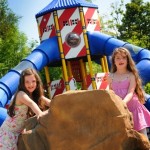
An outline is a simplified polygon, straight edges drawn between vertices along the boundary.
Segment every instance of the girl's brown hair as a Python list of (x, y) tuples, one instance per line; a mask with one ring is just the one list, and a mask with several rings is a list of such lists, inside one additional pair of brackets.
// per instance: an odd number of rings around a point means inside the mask
[(117, 68), (115, 64), (115, 59), (114, 61), (116, 54), (125, 54), (125, 55), (127, 58), (127, 70), (131, 72), (132, 72), (135, 77), (136, 85), (135, 89), (135, 93), (136, 93), (138, 97), (140, 102), (143, 104), (144, 104), (145, 100), (145, 99), (142, 87), (142, 81), (140, 77), (137, 68), (136, 70), (136, 66), (132, 58), (130, 53), (127, 49), (123, 47), (118, 47), (120, 48), (116, 48), (113, 52), (112, 57), (112, 61), (111, 72), (113, 72), (113, 73), (117, 71)]
[[(15, 114), (15, 110), (16, 96), (19, 91), (23, 91), (29, 96), (30, 96), (29, 93), (25, 87), (25, 82), (24, 84), (25, 78), (25, 76), (34, 75), (36, 79), (37, 85), (36, 89), (33, 91), (31, 99), (39, 106), (42, 111), (43, 109), (44, 111), (45, 107), (42, 103), (40, 99), (42, 95), (44, 95), (42, 82), (39, 75), (38, 74), (35, 70), (31, 68), (26, 68), (28, 69), (23, 70), (20, 76), (20, 78), (18, 88), (16, 94), (15, 94), (13, 99), (8, 109), (8, 113), (10, 117), (13, 117)], [(29, 107), (28, 112), (28, 117), (33, 117), (31, 116), (35, 115), (31, 109)]]

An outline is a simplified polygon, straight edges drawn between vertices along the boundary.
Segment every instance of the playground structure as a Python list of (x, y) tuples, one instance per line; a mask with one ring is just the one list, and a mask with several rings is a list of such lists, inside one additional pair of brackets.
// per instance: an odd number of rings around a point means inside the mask
[[(81, 0), (79, 2), (76, 0), (54, 0), (38, 13), (37, 12), (36, 16), (41, 44), (33, 50), (31, 54), (21, 61), (17, 66), (10, 70), (5, 76), (0, 79), (0, 111), (1, 115), (0, 120), (0, 125), (7, 115), (5, 107), (10, 101), (12, 97), (16, 91), (18, 85), (20, 74), (24, 69), (30, 67), (35, 69), (39, 71), (44, 68), (47, 82), (47, 85), (49, 85), (49, 90), (51, 98), (54, 96), (67, 90), (76, 90), (75, 82), (82, 82), (82, 89), (87, 89), (85, 90), (103, 88), (97, 83), (95, 79), (101, 76), (93, 75), (92, 65), (92, 61), (96, 61), (98, 60), (101, 65), (104, 75), (109, 71), (108, 65), (109, 61), (109, 57), (112, 53), (115, 48), (122, 46), (128, 48), (135, 62), (141, 76), (145, 84), (150, 81), (150, 75), (149, 77), (150, 69), (150, 51), (133, 45), (114, 38), (108, 35), (106, 35), (100, 32), (100, 24), (98, 10), (98, 6), (94, 4)], [(54, 67), (56, 66), (62, 66), (63, 78), (56, 81), (51, 81), (50, 78), (49, 67)], [(86, 68), (85, 64), (87, 61), (89, 68), (89, 74), (87, 74)], [(105, 82), (103, 82), (105, 89), (106, 87)]]

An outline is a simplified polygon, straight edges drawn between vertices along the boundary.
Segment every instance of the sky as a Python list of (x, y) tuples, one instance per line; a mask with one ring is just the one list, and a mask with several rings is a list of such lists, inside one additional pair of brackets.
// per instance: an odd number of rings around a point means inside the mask
[[(50, 3), (53, 0), (8, 0), (8, 6), (17, 16), (21, 16), (22, 17), (19, 21), (19, 30), (24, 33), (25, 33), (29, 41), (32, 40), (37, 40), (39, 43), (39, 38), (37, 24), (36, 20), (35, 15)], [(92, 2), (97, 5), (98, 5), (99, 10), (99, 14), (102, 16), (109, 15), (110, 11), (111, 13), (110, 6), (113, 3), (118, 3), (121, 1), (119, 0), (93, 0)], [(126, 3), (130, 2), (130, 0), (124, 0), (125, 4)], [(149, 0), (144, 0), (147, 1)]]

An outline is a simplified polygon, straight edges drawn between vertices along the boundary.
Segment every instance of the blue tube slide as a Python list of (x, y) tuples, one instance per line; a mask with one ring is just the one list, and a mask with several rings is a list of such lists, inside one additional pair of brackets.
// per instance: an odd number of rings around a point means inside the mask
[(58, 45), (57, 37), (53, 37), (42, 42), (38, 47), (34, 49), (30, 55), (24, 59), (14, 68), (10, 70), (9, 71), (7, 74), (0, 79), (0, 126), (2, 123), (7, 115), (7, 110), (6, 112), (5, 106), (10, 100), (16, 91), (18, 86), (20, 75), (21, 72), (25, 69), (30, 67), (35, 69), (39, 72), (42, 68), (51, 63), (54, 62), (60, 61), (60, 55)]

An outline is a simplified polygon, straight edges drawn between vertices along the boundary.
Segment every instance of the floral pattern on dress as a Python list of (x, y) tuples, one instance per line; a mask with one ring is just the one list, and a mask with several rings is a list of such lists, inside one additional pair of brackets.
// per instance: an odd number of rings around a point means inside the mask
[(13, 117), (7, 116), (6, 120), (5, 120), (0, 128), (0, 150), (17, 150), (17, 143), (19, 134), (21, 133), (24, 128), (25, 120), (27, 119), (27, 115), (28, 107), (25, 105), (16, 105), (15, 108), (15, 116)]

